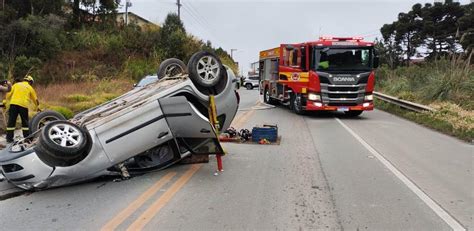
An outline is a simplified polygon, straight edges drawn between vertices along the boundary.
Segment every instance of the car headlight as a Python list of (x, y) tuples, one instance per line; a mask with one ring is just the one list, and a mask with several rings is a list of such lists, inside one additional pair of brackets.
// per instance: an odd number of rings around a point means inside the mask
[(308, 99), (312, 101), (320, 101), (321, 99), (320, 95), (319, 94), (309, 93), (308, 95)]
[(365, 100), (368, 101), (373, 101), (373, 95), (372, 94), (370, 95), (365, 95)]

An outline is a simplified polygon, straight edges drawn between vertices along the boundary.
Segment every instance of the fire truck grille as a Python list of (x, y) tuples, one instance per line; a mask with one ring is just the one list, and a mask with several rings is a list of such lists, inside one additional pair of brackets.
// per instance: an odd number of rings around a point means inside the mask
[(348, 85), (333, 85), (329, 84), (321, 83), (321, 94), (323, 103), (332, 106), (352, 106), (362, 104), (364, 99), (365, 93), (365, 88), (366, 84)]
[(331, 98), (348, 98), (352, 99), (357, 98), (358, 94), (346, 94), (332, 93), (328, 93), (328, 97)]
[(351, 87), (341, 87), (335, 86), (337, 87), (332, 86), (328, 86), (328, 91), (332, 92), (335, 91), (357, 91), (359, 90), (359, 86)]

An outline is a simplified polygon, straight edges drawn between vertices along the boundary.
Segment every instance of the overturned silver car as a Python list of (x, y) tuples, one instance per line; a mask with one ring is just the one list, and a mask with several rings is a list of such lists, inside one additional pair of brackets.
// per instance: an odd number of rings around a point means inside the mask
[(29, 137), (14, 143), (0, 152), (0, 170), (8, 181), (23, 189), (34, 190), (60, 186), (88, 180), (103, 175), (119, 175), (121, 170), (118, 166), (125, 166), (130, 173), (156, 170), (164, 168), (191, 154), (217, 154), (223, 151), (216, 136), (216, 132), (209, 122), (208, 115), (209, 94), (215, 94), (217, 113), (221, 129), (227, 129), (234, 118), (238, 109), (239, 97), (232, 82), (235, 78), (233, 72), (222, 64), (214, 54), (202, 51), (193, 55), (187, 65), (176, 59), (165, 60), (160, 66), (158, 73), (160, 80), (155, 83), (131, 91), (109, 102), (83, 112), (68, 121), (56, 117), (49, 112), (39, 113), (33, 120), (37, 130)]

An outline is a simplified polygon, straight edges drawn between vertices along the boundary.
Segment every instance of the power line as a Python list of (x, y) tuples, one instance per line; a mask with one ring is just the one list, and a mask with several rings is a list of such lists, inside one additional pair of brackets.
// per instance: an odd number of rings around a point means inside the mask
[(187, 5), (191, 12), (195, 15), (202, 25), (206, 26), (205, 27), (215, 39), (215, 41), (219, 43), (221, 47), (222, 46), (225, 44), (222, 41), (215, 36), (214, 35), (216, 34), (214, 28), (210, 22), (205, 18), (207, 17), (203, 17), (199, 12), (192, 2), (193, 1), (188, 1), (189, 5), (188, 3)]
[(209, 35), (210, 38), (211, 36), (209, 32), (206, 28), (206, 27), (201, 24), (199, 20), (197, 20), (196, 16), (190, 12), (187, 8), (188, 7), (183, 7), (184, 11), (188, 13), (188, 14), (193, 20), (188, 21), (192, 23), (192, 24), (197, 26), (201, 28), (201, 31), (203, 31), (208, 35)]
[(187, 4), (188, 8), (190, 14), (194, 15), (195, 20), (196, 20), (207, 29), (211, 32), (212, 27), (210, 26), (209, 22), (202, 17), (200, 15), (192, 6), (190, 2)]
[[(188, 4), (192, 12), (193, 11), (196, 15), (200, 16), (199, 12), (197, 10), (194, 6), (190, 0), (189, 3), (190, 4)], [(210, 25), (210, 24), (205, 17), (200, 17), (204, 22), (205, 24)]]
[(211, 28), (209, 24), (205, 23), (203, 19), (201, 18), (199, 14), (197, 14), (190, 9), (191, 8), (187, 6), (189, 5), (187, 4), (183, 6), (183, 8), (192, 18), (197, 26), (201, 27), (204, 32), (213, 40), (221, 44), (223, 43), (215, 36), (214, 35), (210, 29)]

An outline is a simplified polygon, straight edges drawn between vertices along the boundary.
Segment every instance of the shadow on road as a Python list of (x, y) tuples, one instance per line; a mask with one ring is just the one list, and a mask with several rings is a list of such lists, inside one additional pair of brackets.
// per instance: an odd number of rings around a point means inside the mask
[(344, 120), (367, 120), (368, 118), (364, 116), (364, 114), (355, 117), (351, 116), (349, 116), (341, 112), (325, 111), (318, 112), (312, 111), (311, 112), (307, 112), (304, 116), (308, 118), (319, 119), (327, 119), (338, 118)]

